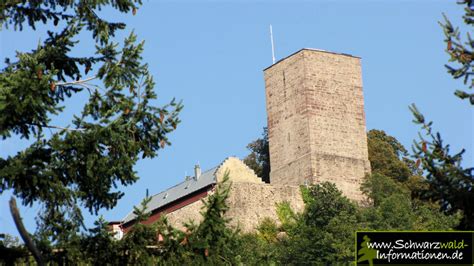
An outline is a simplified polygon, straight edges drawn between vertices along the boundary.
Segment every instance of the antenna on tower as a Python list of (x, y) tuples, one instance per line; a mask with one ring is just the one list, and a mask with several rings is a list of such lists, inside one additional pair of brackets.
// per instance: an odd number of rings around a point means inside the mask
[(271, 39), (272, 53), (272, 61), (274, 65), (275, 63), (275, 58), (274, 43), (272, 30), (272, 26), (270, 23), (270, 35)]

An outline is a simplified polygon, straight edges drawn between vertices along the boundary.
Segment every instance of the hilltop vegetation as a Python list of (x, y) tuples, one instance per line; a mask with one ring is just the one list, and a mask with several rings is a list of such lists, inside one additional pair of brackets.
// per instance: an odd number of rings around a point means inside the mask
[[(324, 183), (307, 187), (301, 187), (305, 208), (302, 213), (295, 213), (288, 203), (283, 202), (277, 206), (279, 220), (264, 219), (254, 234), (243, 234), (226, 226), (228, 221), (224, 216), (228, 208), (225, 202), (229, 192), (228, 173), (214, 194), (207, 199), (201, 223), (196, 224), (191, 221), (183, 232), (170, 225), (165, 218), (152, 225), (136, 224), (130, 232), (121, 240), (114, 239), (104, 220), (97, 221), (95, 228), (90, 229), (88, 233), (75, 235), (73, 239), (57, 242), (54, 246), (62, 246), (62, 252), (54, 251), (52, 246), (42, 246), (41, 252), (47, 260), (59, 263), (70, 263), (81, 261), (90, 264), (110, 263), (115, 264), (174, 264), (178, 263), (217, 264), (237, 264), (241, 263), (253, 265), (270, 264), (332, 263), (337, 262), (344, 263), (352, 261), (355, 253), (353, 243), (356, 230), (453, 230), (458, 227), (463, 215), (461, 211), (450, 214), (441, 213), (439, 202), (424, 200), (418, 196), (428, 187), (413, 161), (406, 157), (406, 149), (394, 138), (379, 130), (373, 130), (368, 132), (369, 150), (373, 174), (367, 177), (362, 188), (367, 198), (365, 206), (360, 206), (346, 198), (333, 183)], [(134, 209), (139, 221), (146, 220), (145, 206), (151, 198), (145, 198), (141, 207)], [(407, 174), (401, 179), (399, 173)], [(162, 240), (158, 240), (158, 234)]]
[[(109, 22), (100, 18), (93, 10), (109, 6), (121, 12), (135, 14), (142, 1), (7, 1), (0, 5), (0, 24), (20, 31), (26, 26), (33, 28), (39, 23), (64, 26), (62, 30), (48, 33), (48, 38), (33, 51), (17, 53), (16, 60), (6, 59), (6, 67), (0, 71), (0, 135), (4, 140), (15, 135), (32, 140), (32, 145), (15, 155), (0, 159), (0, 193), (9, 190), (25, 204), (41, 203), (43, 207), (37, 230), (33, 236), (22, 227), (15, 199), (11, 199), (11, 208), (26, 246), (19, 245), (9, 237), (0, 240), (1, 263), (31, 262), (33, 256), (37, 264), (204, 264), (239, 264), (260, 265), (352, 262), (354, 255), (354, 235), (356, 230), (474, 230), (474, 169), (462, 166), (463, 150), (453, 155), (438, 133), (433, 132), (432, 126), (415, 106), (411, 107), (416, 122), (423, 129), (419, 140), (415, 141), (412, 154), (392, 136), (380, 130), (368, 131), (369, 158), (373, 175), (367, 176), (362, 189), (368, 200), (360, 206), (350, 201), (330, 182), (301, 188), (305, 206), (303, 213), (295, 213), (285, 201), (278, 205), (278, 221), (265, 219), (254, 234), (244, 234), (227, 226), (226, 201), (229, 190), (228, 177), (221, 183), (215, 193), (206, 199), (202, 222), (186, 224), (187, 231), (177, 230), (164, 219), (149, 226), (138, 222), (122, 240), (115, 240), (102, 218), (93, 227), (82, 233), (83, 220), (79, 205), (85, 206), (92, 214), (114, 207), (123, 194), (116, 190), (117, 184), (132, 185), (138, 178), (132, 167), (140, 158), (153, 157), (169, 143), (167, 136), (179, 123), (178, 115), (182, 106), (174, 101), (160, 108), (152, 106), (149, 102), (156, 97), (153, 79), (142, 61), (143, 43), (137, 43), (134, 33), (125, 39), (121, 48), (112, 39), (116, 32), (124, 28), (126, 24)], [(457, 29), (446, 19), (442, 24), (446, 37), (447, 51), (454, 63), (446, 67), (454, 79), (461, 78), (470, 90), (474, 84), (472, 72), (474, 42), (469, 39), (464, 43)], [(262, 138), (249, 144), (250, 154), (244, 161), (267, 182), (270, 171), (267, 134), (265, 130)], [(53, 125), (51, 117), (62, 114), (64, 100), (80, 93), (86, 93), (88, 100), (68, 125)], [(75, 38), (82, 31), (89, 32), (97, 53), (84, 57), (71, 56), (71, 50), (78, 42)], [(465, 6), (464, 22), (471, 27), (474, 23), (471, 0), (459, 3)], [(474, 106), (474, 95), (467, 90), (456, 90), (455, 95)], [(144, 221), (148, 215), (144, 210), (150, 198), (146, 198), (140, 208), (134, 209), (139, 221)], [(90, 80), (100, 80), (101, 85), (90, 84)]]

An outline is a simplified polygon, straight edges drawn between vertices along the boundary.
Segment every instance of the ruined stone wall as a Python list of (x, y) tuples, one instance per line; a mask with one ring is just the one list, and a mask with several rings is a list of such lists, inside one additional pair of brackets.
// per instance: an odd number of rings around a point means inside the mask
[[(230, 220), (229, 225), (235, 228), (238, 227), (244, 232), (250, 232), (254, 231), (260, 222), (267, 216), (278, 223), (278, 218), (276, 212), (276, 204), (284, 201), (288, 201), (295, 211), (301, 212), (304, 208), (304, 204), (301, 196), (299, 187), (295, 186), (273, 186), (269, 184), (261, 183), (232, 183), (228, 201), (229, 210), (226, 215)], [(202, 220), (200, 212), (205, 204), (200, 200), (167, 214), (167, 217), (170, 223), (180, 229), (184, 229), (183, 224), (192, 220), (198, 223)]]
[(179, 229), (183, 229), (185, 223), (189, 223), (191, 221), (198, 223), (202, 220), (202, 217), (200, 213), (203, 207), (204, 207), (204, 204), (201, 199), (192, 203), (181, 208), (170, 213), (166, 214), (166, 216), (169, 222), (174, 226)]
[(360, 185), (366, 173), (370, 172), (368, 157), (360, 59), (352, 56), (308, 49), (303, 49), (265, 70), (265, 76), (271, 167), (272, 171), (270, 180), (272, 184), (279, 184), (298, 185), (307, 183), (318, 183), (324, 181), (330, 181), (334, 183), (342, 190), (345, 195), (354, 200), (361, 201), (363, 197), (360, 191)]
[(263, 183), (263, 181), (256, 175), (252, 169), (251, 169), (237, 157), (229, 157), (225, 159), (219, 167), (215, 174), (219, 183), (223, 178), (226, 172), (228, 171), (231, 182), (238, 183), (236, 182), (243, 183)]
[(260, 222), (266, 217), (268, 217), (278, 223), (278, 217), (276, 211), (276, 204), (287, 200), (295, 211), (300, 212), (304, 210), (304, 204), (301, 195), (300, 188), (297, 186), (286, 186), (265, 184), (243, 183), (237, 183), (232, 185), (231, 191), (228, 199), (229, 209), (227, 217), (231, 218), (230, 225), (235, 227), (237, 226), (244, 232), (249, 232), (254, 231)]
[[(225, 173), (229, 172), (231, 187), (228, 202), (229, 210), (226, 216), (231, 219), (230, 225), (236, 227), (238, 226), (243, 232), (252, 232), (264, 218), (268, 217), (275, 221), (279, 221), (276, 212), (276, 204), (285, 201), (289, 202), (295, 211), (302, 211), (304, 207), (300, 192), (299, 186), (292, 186), (272, 185), (262, 182), (260, 178), (256, 176), (254, 172), (239, 159), (235, 157), (228, 157), (218, 168), (215, 174), (217, 181), (221, 182)], [(192, 220), (198, 223), (203, 219), (200, 213), (204, 205), (201, 199), (167, 214), (169, 222), (178, 228), (183, 229), (183, 224)], [(215, 189), (208, 191), (208, 195), (213, 194)], [(207, 200), (207, 196), (202, 199)]]

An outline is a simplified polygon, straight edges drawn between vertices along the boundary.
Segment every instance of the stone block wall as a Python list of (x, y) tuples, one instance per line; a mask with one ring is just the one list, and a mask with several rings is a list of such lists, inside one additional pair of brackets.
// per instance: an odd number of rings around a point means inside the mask
[[(229, 225), (234, 228), (238, 227), (242, 232), (250, 232), (254, 231), (262, 220), (267, 216), (278, 223), (278, 218), (276, 212), (276, 204), (284, 201), (288, 201), (295, 211), (300, 212), (304, 209), (304, 204), (301, 195), (299, 186), (275, 186), (263, 183), (240, 183), (236, 182), (231, 185), (231, 189), (228, 200), (229, 210), (226, 215), (230, 220)], [(172, 212), (166, 215), (170, 223), (180, 229), (184, 229), (183, 224), (192, 220), (198, 224), (202, 219), (201, 212), (204, 205), (202, 199)], [(207, 200), (206, 196), (203, 200)]]
[(318, 50), (304, 49), (278, 62), (264, 71), (265, 76), (271, 170), (270, 182), (275, 185), (297, 185), (330, 181), (334, 183), (351, 199), (359, 201), (364, 198), (360, 191), (360, 184), (366, 174), (370, 172), (368, 157), (360, 58)]
[(184, 229), (184, 224), (193, 221), (198, 224), (202, 219), (201, 211), (204, 206), (203, 200), (199, 200), (192, 203), (172, 212), (165, 214), (169, 222), (174, 226), (179, 229)]
[(288, 201), (294, 210), (298, 212), (302, 212), (304, 208), (304, 204), (301, 195), (299, 186), (288, 186), (280, 185), (245, 183), (235, 183), (232, 186), (228, 201), (229, 209), (227, 216), (231, 218), (230, 225), (235, 227), (237, 226), (244, 232), (249, 232), (254, 231), (259, 224), (265, 217), (269, 217), (274, 221), (278, 223), (278, 217), (276, 211), (276, 205), (284, 201)]
[[(287, 168), (300, 168), (298, 178), (307, 178), (311, 173), (304, 169), (301, 164), (305, 164), (310, 162), (309, 158), (305, 158), (311, 151), (308, 115), (304, 113), (304, 105), (306, 98), (304, 92), (305, 72), (304, 53), (297, 53), (274, 65), (265, 71), (266, 99), (267, 115), (268, 119), (267, 123), (268, 127), (271, 168), (272, 170), (271, 183), (285, 184), (278, 176), (273, 176), (274, 173), (279, 172), (284, 168), (289, 171), (296, 174), (298, 173), (298, 169), (292, 170)], [(305, 162), (288, 167), (288, 165), (300, 159)], [(282, 174), (282, 179), (286, 176)], [(295, 185), (298, 183), (291, 182)]]
[(264, 182), (255, 174), (255, 172), (251, 169), (237, 157), (228, 157), (221, 163), (217, 170), (215, 174), (218, 182), (221, 182), (226, 172), (228, 171), (231, 182), (238, 183), (255, 183), (259, 184)]
[[(254, 231), (260, 222), (266, 217), (278, 222), (278, 218), (276, 212), (276, 204), (284, 201), (288, 201), (295, 211), (301, 212), (304, 208), (299, 186), (285, 185), (272, 185), (262, 182), (260, 178), (238, 158), (233, 157), (229, 157), (221, 163), (215, 173), (217, 181), (221, 182), (224, 175), (228, 170), (231, 184), (229, 196), (227, 201), (229, 209), (226, 215), (230, 219), (230, 226), (239, 227), (242, 231), (247, 232)], [(166, 214), (169, 222), (178, 228), (183, 229), (183, 224), (192, 220), (198, 224), (202, 219), (201, 212), (204, 206), (203, 200), (207, 200), (208, 196), (214, 194), (216, 187), (207, 191), (207, 196), (197, 201)]]

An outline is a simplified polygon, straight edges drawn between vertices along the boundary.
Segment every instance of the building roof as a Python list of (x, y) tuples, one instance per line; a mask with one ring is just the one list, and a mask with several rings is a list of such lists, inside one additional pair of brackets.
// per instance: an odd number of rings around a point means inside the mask
[(303, 48), (285, 57), (280, 59), (274, 63), (263, 70), (264, 71), (265, 71), (270, 68), (279, 63), (292, 56), (305, 50), (310, 51), (320, 52), (333, 54), (347, 56), (361, 59), (360, 58), (359, 56), (355, 56), (350, 54), (333, 52), (320, 49), (310, 48)]
[[(197, 179), (194, 177), (187, 177), (186, 180), (166, 190), (152, 196), (150, 201), (145, 212), (149, 212), (164, 206), (177, 200), (185, 196), (202, 189), (217, 182), (216, 172), (220, 166), (217, 166), (213, 168), (202, 173)], [(123, 220), (123, 223), (127, 223), (134, 220), (136, 217), (132, 210)]]

